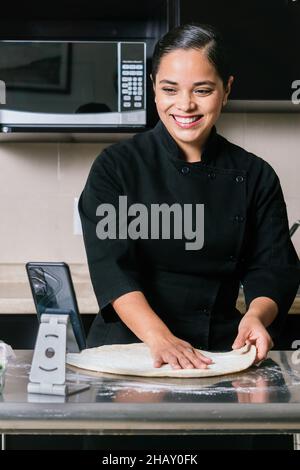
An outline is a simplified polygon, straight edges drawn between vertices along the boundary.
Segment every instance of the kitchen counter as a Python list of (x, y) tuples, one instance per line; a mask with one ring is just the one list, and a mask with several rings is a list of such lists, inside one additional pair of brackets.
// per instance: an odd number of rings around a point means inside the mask
[[(0, 265), (0, 314), (35, 314), (36, 312), (24, 265), (19, 264), (15, 265)], [(99, 309), (93, 290), (88, 271), (87, 265), (83, 264), (71, 264), (70, 268), (78, 303), (80, 314), (97, 314)], [(293, 314), (296, 313), (300, 314), (300, 294), (295, 299), (289, 313)], [(241, 291), (237, 301), (237, 307), (243, 314), (245, 311), (245, 305), (243, 293)]]
[[(10, 298), (0, 298), (0, 314), (31, 314), (36, 313), (34, 305), (32, 298), (28, 297), (18, 298), (12, 297)], [(97, 314), (99, 310), (98, 305), (93, 292), (92, 291), (90, 297), (85, 297), (77, 296), (78, 303), (79, 309), (81, 314)], [(289, 314), (300, 314), (300, 296), (297, 296), (294, 301), (289, 311)], [(246, 309), (243, 295), (239, 295), (236, 306), (243, 314)], [(78, 290), (78, 286), (75, 285), (75, 290)]]
[[(35, 314), (36, 312), (26, 272), (25, 265), (19, 264), (4, 265), (0, 264), (0, 314)], [(70, 268), (79, 307), (81, 314), (96, 314), (99, 310), (90, 279), (87, 265), (83, 264), (71, 264)]]
[(68, 370), (67, 380), (78, 383), (90, 383), (90, 389), (67, 397), (40, 395), (28, 395), (26, 391), (32, 355), (32, 351), (19, 350), (6, 371), (6, 381), (3, 393), (0, 397), (0, 427), (2, 433), (11, 434), (131, 434), (212, 434), (233, 433), (240, 434), (255, 433), (259, 434), (270, 433), (300, 433), (300, 358), (298, 352), (271, 351), (266, 361), (243, 372), (220, 377), (195, 379), (145, 378), (87, 372), (78, 369)]

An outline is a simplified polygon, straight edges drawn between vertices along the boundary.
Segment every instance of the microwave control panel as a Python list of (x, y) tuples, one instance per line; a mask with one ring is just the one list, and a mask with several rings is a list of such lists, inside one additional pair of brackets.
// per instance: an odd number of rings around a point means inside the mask
[(145, 109), (145, 83), (146, 73), (145, 69), (146, 47), (146, 43), (129, 43), (119, 43), (119, 88), (121, 92), (119, 94), (119, 111), (136, 111)]

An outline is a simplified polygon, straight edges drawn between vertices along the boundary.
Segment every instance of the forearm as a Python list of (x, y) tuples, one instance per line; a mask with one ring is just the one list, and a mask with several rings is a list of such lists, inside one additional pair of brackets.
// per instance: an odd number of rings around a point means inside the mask
[(148, 343), (159, 336), (166, 336), (171, 335), (170, 331), (162, 320), (155, 313), (147, 301), (143, 293), (139, 291), (134, 291), (121, 296), (112, 302), (113, 307), (120, 318), (133, 333), (143, 342)]
[(276, 303), (271, 299), (267, 297), (256, 297), (250, 304), (248, 310), (244, 316), (244, 318), (254, 317), (260, 320), (265, 327), (267, 327), (273, 322), (276, 317), (278, 313), (278, 307)]
[(154, 362), (154, 367), (159, 367), (165, 364), (170, 364), (172, 368), (176, 369), (185, 368), (206, 368), (212, 361), (208, 358), (204, 356), (198, 351), (194, 350), (191, 344), (173, 335), (166, 325), (154, 312), (141, 291), (134, 291), (119, 297), (111, 303), (120, 318), (137, 337), (149, 346)]

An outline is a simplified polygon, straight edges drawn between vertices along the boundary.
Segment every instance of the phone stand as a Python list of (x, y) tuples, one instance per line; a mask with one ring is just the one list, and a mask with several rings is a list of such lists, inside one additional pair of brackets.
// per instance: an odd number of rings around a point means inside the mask
[(80, 384), (66, 383), (66, 351), (71, 352), (80, 352), (69, 317), (71, 312), (57, 309), (57, 313), (47, 314), (47, 309), (43, 315), (42, 315), (35, 347), (33, 357), (29, 381), (27, 388), (28, 393), (55, 395), (65, 396), (79, 392), (89, 388), (91, 386), (84, 384)]

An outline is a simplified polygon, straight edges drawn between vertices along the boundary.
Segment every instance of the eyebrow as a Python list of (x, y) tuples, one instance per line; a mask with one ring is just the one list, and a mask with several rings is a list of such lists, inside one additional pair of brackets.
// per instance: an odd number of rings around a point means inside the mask
[[(214, 86), (216, 83), (212, 81), (208, 80), (204, 80), (206, 81), (201, 81), (195, 82), (194, 81), (193, 86), (210, 85)], [(170, 80), (164, 79), (162, 81), (161, 79), (159, 83), (166, 83), (172, 85), (178, 85), (178, 83)]]

